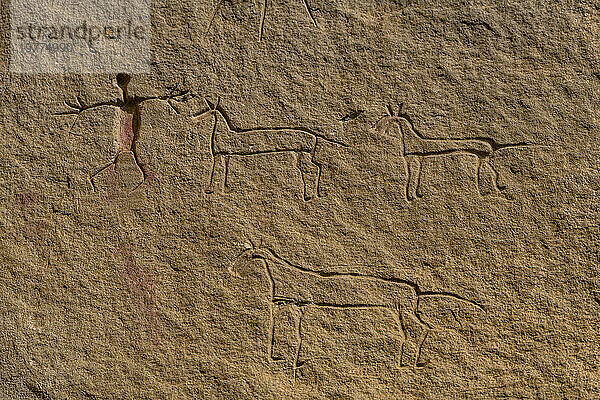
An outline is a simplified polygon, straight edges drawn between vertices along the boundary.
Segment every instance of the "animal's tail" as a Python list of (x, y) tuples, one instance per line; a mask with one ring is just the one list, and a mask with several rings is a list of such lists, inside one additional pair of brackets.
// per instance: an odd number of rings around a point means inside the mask
[(347, 144), (342, 142), (335, 139), (332, 139), (316, 133), (312, 132), (311, 132), (316, 138), (321, 139), (327, 142), (342, 146), (348, 148), (346, 147), (351, 147)]
[(464, 302), (472, 305), (482, 310), (485, 310), (482, 305), (474, 301), (468, 299), (456, 294), (449, 292), (422, 291), (418, 293), (418, 298), (425, 297), (435, 297), (450, 298)]
[(488, 137), (476, 137), (471, 139), (472, 140), (478, 140), (483, 141), (487, 143), (492, 147), (493, 151), (502, 150), (502, 149), (524, 147), (536, 145), (533, 143), (527, 142), (523, 142), (503, 144), (497, 142), (493, 139)]

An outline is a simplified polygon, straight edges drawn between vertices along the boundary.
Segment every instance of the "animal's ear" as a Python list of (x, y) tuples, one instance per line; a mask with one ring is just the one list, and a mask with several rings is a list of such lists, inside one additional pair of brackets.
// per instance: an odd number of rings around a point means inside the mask
[(244, 252), (245, 251), (246, 251), (254, 248), (253, 244), (251, 242), (249, 243), (250, 242), (247, 242), (243, 243)]
[(213, 108), (214, 110), (214, 107), (212, 103), (205, 97), (204, 100), (208, 108), (212, 110)]
[(394, 116), (394, 113), (392, 108), (389, 104), (385, 106), (387, 107), (386, 108), (388, 116)]
[(401, 102), (399, 106), (397, 115), (399, 116), (402, 115), (404, 102)]

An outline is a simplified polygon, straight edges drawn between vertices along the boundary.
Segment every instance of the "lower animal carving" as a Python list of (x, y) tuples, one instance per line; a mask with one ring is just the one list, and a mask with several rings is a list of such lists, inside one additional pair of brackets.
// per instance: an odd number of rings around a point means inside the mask
[[(464, 303), (479, 310), (484, 310), (479, 303), (450, 292), (423, 291), (417, 284), (407, 280), (396, 278), (386, 278), (368, 274), (354, 273), (322, 272), (293, 264), (279, 256), (271, 249), (264, 247), (257, 247), (252, 244), (240, 255), (230, 269), (231, 274), (241, 277), (232, 267), (249, 264), (253, 260), (261, 261), (269, 283), (269, 313), (270, 325), (269, 329), (268, 356), (271, 361), (283, 360), (274, 355), (275, 331), (275, 312), (279, 306), (289, 306), (295, 309), (295, 319), (297, 340), (292, 368), (294, 379), (299, 369), (305, 362), (300, 357), (303, 340), (302, 323), (306, 312), (311, 309), (332, 309), (383, 310), (389, 313), (396, 323), (401, 340), (400, 352), (397, 356), (398, 367), (420, 368), (426, 365), (420, 360), (423, 344), (434, 327), (423, 318), (420, 307), (423, 298), (445, 298)], [(413, 343), (407, 327), (415, 323), (420, 327), (422, 332)], [(412, 354), (412, 361), (404, 359), (408, 353)]]

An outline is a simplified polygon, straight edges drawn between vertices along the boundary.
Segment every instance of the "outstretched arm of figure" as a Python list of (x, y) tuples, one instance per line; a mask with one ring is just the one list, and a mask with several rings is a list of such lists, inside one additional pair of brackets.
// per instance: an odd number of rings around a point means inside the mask
[(119, 103), (116, 101), (107, 101), (94, 103), (90, 105), (86, 105), (82, 102), (80, 97), (78, 95), (76, 98), (76, 103), (70, 103), (67, 101), (64, 102), (66, 106), (72, 109), (70, 110), (53, 114), (56, 115), (78, 115), (85, 111), (105, 106), (109, 106), (118, 107)]
[(195, 96), (188, 91), (182, 91), (176, 92), (173, 90), (170, 94), (162, 96), (136, 97), (137, 103), (141, 103), (149, 100), (153, 100), (166, 101), (169, 106), (175, 113), (180, 114), (179, 110), (173, 105), (172, 101), (181, 102), (185, 102), (189, 100)]
[(76, 97), (76, 103), (70, 103), (67, 101), (64, 102), (66, 106), (71, 109), (63, 112), (54, 113), (54, 115), (61, 116), (68, 115), (75, 115), (76, 117), (70, 127), (69, 132), (80, 137), (81, 135), (73, 133), (72, 130), (80, 115), (85, 111), (101, 107), (109, 106), (110, 107), (118, 107), (120, 106), (119, 102), (115, 101), (107, 101), (94, 103), (90, 105), (85, 105), (79, 96)]

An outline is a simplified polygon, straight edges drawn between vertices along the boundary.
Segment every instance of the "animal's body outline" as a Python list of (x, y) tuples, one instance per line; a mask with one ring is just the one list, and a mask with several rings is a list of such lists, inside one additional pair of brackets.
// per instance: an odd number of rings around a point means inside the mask
[(136, 166), (142, 175), (142, 180), (132, 191), (137, 190), (148, 178), (149, 173), (139, 158), (137, 150), (137, 143), (140, 137), (141, 121), (141, 104), (150, 100), (155, 100), (166, 101), (169, 106), (179, 115), (179, 112), (170, 101), (175, 100), (175, 101), (188, 95), (189, 91), (184, 91), (163, 96), (144, 96), (130, 95), (127, 88), (131, 78), (130, 74), (123, 73), (119, 73), (116, 77), (117, 86), (122, 90), (122, 99), (98, 102), (90, 105), (84, 105), (79, 96), (76, 97), (77, 103), (73, 104), (66, 101), (64, 102), (71, 110), (53, 114), (60, 116), (76, 115), (68, 133), (72, 133), (72, 130), (80, 115), (85, 111), (103, 107), (113, 107), (121, 110), (126, 114), (130, 115), (131, 133), (127, 144), (122, 144), (116, 149), (116, 153), (111, 162), (99, 168), (87, 178), (88, 179), (94, 193), (96, 189), (93, 179), (98, 175), (110, 167), (116, 165), (118, 159), (122, 154), (127, 153), (132, 154)]
[[(224, 168), (223, 191), (228, 190), (229, 161), (232, 156), (250, 156), (262, 154), (294, 153), (297, 159), (296, 166), (301, 174), (303, 186), (303, 197), (306, 202), (314, 197), (308, 193), (306, 175), (311, 173), (308, 169), (314, 166), (317, 172), (314, 193), (315, 197), (321, 197), (321, 180), (323, 167), (321, 163), (315, 159), (315, 153), (320, 141), (326, 142), (344, 147), (350, 146), (338, 140), (327, 137), (317, 132), (304, 128), (277, 127), (242, 129), (236, 128), (232, 123), (227, 113), (220, 105), (220, 99), (215, 105), (205, 99), (208, 109), (195, 114), (192, 118), (200, 118), (210, 114), (213, 116), (213, 124), (210, 136), (210, 151), (212, 160), (208, 182), (205, 192), (209, 194), (214, 192), (214, 176), (217, 163), (223, 160)], [(242, 149), (233, 150), (227, 148), (227, 143), (219, 142), (222, 137), (242, 139), (244, 135), (265, 135), (265, 137), (279, 137), (287, 135), (291, 138), (304, 139), (309, 139), (310, 143), (281, 144), (277, 147), (262, 150)]]
[(405, 172), (407, 177), (405, 187), (405, 195), (407, 202), (422, 197), (420, 192), (422, 165), (423, 158), (437, 157), (454, 154), (468, 154), (475, 155), (478, 159), (476, 183), (480, 194), (483, 195), (481, 188), (481, 178), (482, 168), (487, 165), (492, 170), (494, 187), (499, 193), (506, 188), (499, 181), (500, 175), (493, 163), (496, 152), (504, 149), (525, 147), (534, 145), (527, 142), (501, 144), (489, 137), (457, 138), (453, 139), (435, 138), (428, 138), (415, 129), (412, 120), (408, 115), (401, 112), (402, 105), (400, 105), (398, 113), (394, 113), (390, 106), (387, 106), (387, 114), (376, 123), (375, 129), (387, 133), (394, 127), (399, 130), (401, 149)]
[[(483, 311), (484, 307), (477, 302), (447, 291), (423, 291), (418, 284), (405, 279), (397, 278), (389, 278), (370, 274), (347, 272), (330, 272), (320, 271), (294, 264), (276, 254), (271, 248), (256, 246), (251, 242), (228, 269), (233, 276), (241, 277), (232, 269), (239, 259), (248, 256), (250, 260), (260, 259), (263, 263), (269, 284), (269, 315), (270, 321), (268, 343), (268, 355), (270, 361), (279, 361), (283, 359), (275, 357), (273, 351), (275, 340), (275, 307), (282, 305), (291, 305), (297, 310), (296, 315), (297, 341), (293, 366), (293, 374), (295, 379), (297, 370), (305, 363), (299, 360), (299, 356), (302, 345), (302, 318), (308, 308), (351, 309), (381, 309), (389, 311), (398, 326), (398, 330), (402, 338), (402, 343), (398, 362), (400, 368), (419, 368), (426, 365), (419, 362), (423, 345), (429, 334), (435, 328), (422, 318), (419, 306), (422, 298), (430, 297), (447, 298), (466, 303)], [(389, 284), (400, 285), (413, 294), (414, 304), (409, 315), (424, 330), (415, 344), (416, 352), (412, 365), (404, 365), (403, 358), (405, 350), (409, 337), (405, 312), (407, 308), (399, 304), (375, 303), (370, 302), (358, 303), (338, 303), (334, 301), (314, 301), (279, 295), (276, 289), (276, 282), (273, 265), (269, 263), (279, 264), (303, 274), (325, 279), (361, 279)]]

